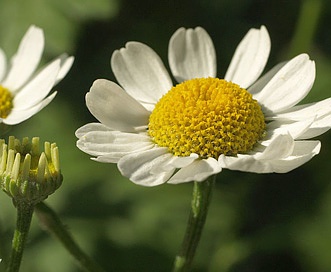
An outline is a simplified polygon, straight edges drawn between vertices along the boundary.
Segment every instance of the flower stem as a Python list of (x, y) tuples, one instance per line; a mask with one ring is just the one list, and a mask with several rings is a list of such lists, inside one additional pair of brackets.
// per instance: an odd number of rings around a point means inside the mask
[(50, 233), (56, 236), (70, 253), (78, 262), (85, 271), (96, 272), (100, 272), (105, 271), (101, 267), (87, 256), (76, 243), (68, 231), (58, 217), (54, 211), (44, 203), (40, 202), (35, 206), (35, 211), (43, 227)]
[(17, 217), (16, 228), (14, 232), (14, 236), (12, 242), (12, 251), (10, 260), (9, 265), (7, 269), (8, 272), (15, 272), (19, 271), (20, 266), (26, 241), (30, 227), (32, 217), (34, 209), (33, 205), (23, 202), (17, 202), (16, 205), (17, 213)]
[(202, 232), (205, 222), (212, 193), (213, 185), (214, 184), (216, 175), (215, 175), (202, 182), (194, 182), (193, 192), (191, 205), (191, 209), (185, 234), (180, 251), (179, 252), (175, 259), (173, 270), (175, 272), (181, 272), (189, 270), (195, 254)]

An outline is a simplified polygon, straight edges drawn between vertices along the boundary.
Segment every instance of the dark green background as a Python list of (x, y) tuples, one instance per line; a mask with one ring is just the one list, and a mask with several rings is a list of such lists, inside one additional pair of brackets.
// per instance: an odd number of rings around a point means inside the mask
[[(75, 130), (88, 122), (96, 121), (86, 109), (84, 97), (94, 80), (98, 78), (114, 79), (109, 63), (112, 52), (121, 47), (128, 41), (135, 40), (146, 43), (158, 52), (168, 68), (167, 51), (169, 38), (177, 28), (203, 26), (214, 40), (218, 61), (218, 77), (224, 75), (236, 46), (250, 28), (265, 24), (271, 37), (272, 47), (268, 68), (279, 62), (306, 51), (316, 62), (317, 74), (315, 85), (305, 102), (317, 101), (331, 96), (331, 1), (259, 0), (152, 1), (106, 0), (44, 0), (0, 0), (0, 45), (10, 56), (14, 53), (21, 38), (30, 24), (36, 24), (44, 29), (46, 38), (45, 63), (65, 51), (75, 56), (75, 63), (68, 75), (55, 89), (59, 91), (55, 100), (47, 107), (28, 121), (12, 128), (10, 134), (20, 138), (38, 136), (44, 141), (56, 142), (60, 148), (61, 164), (64, 177), (63, 186), (46, 201), (55, 209), (83, 249), (108, 271), (171, 271), (173, 259), (179, 248), (184, 232), (190, 204), (192, 183), (179, 185), (164, 185), (153, 188), (146, 188), (135, 185), (120, 175), (115, 165), (97, 163), (90, 160), (88, 156), (76, 148)], [(194, 264), (194, 271), (261, 272), (287, 271), (296, 272), (331, 272), (331, 190), (330, 183), (331, 131), (318, 138), (322, 141), (321, 153), (307, 164), (287, 174), (250, 174), (225, 170), (218, 177), (206, 225)], [(81, 271), (59, 242), (42, 230), (34, 216), (21, 272), (72, 272)], [(2, 234), (0, 238), (0, 258), (7, 259), (15, 220), (15, 210), (6, 194), (0, 194), (0, 226)], [(314, 28), (314, 5), (322, 5), (317, 13), (320, 18)], [(300, 17), (303, 4), (308, 5), (306, 16)], [(4, 265), (0, 263), (0, 271), (4, 271)]]

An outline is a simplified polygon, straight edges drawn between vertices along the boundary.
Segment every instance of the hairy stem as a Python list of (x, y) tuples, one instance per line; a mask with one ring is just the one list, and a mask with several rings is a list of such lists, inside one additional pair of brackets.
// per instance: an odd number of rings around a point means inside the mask
[(43, 202), (39, 202), (35, 207), (35, 211), (41, 223), (45, 230), (57, 237), (64, 246), (69, 252), (76, 260), (85, 271), (96, 272), (100, 272), (104, 271), (100, 266), (87, 256), (77, 244), (72, 237), (66, 228), (60, 220), (54, 211)]
[(213, 176), (208, 179), (202, 182), (194, 182), (193, 192), (190, 212), (185, 234), (180, 251), (179, 252), (175, 259), (173, 270), (175, 272), (189, 271), (199, 242), (206, 219), (211, 198), (212, 194), (213, 185), (215, 181), (215, 176)]
[(31, 222), (34, 209), (34, 206), (30, 204), (22, 202), (18, 202), (16, 206), (17, 211), (17, 215), (16, 228), (14, 232), (14, 236), (12, 242), (12, 250), (9, 265), (7, 269), (8, 272), (15, 272), (19, 271), (22, 258), (25, 245), (30, 227)]

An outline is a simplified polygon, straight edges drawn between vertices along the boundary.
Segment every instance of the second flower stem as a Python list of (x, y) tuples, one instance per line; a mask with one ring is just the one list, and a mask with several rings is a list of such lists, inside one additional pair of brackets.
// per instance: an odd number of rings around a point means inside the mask
[(193, 192), (191, 205), (191, 209), (185, 234), (180, 251), (175, 260), (173, 270), (174, 272), (178, 272), (189, 271), (192, 262), (200, 239), (205, 222), (212, 193), (213, 186), (215, 182), (215, 175), (202, 182), (194, 182)]
[(74, 240), (73, 238), (66, 228), (60, 220), (55, 212), (43, 202), (39, 202), (35, 207), (35, 211), (41, 223), (45, 230), (54, 235), (59, 239), (64, 246), (70, 253), (78, 262), (82, 268), (86, 271), (93, 272), (103, 272), (104, 270), (84, 253)]

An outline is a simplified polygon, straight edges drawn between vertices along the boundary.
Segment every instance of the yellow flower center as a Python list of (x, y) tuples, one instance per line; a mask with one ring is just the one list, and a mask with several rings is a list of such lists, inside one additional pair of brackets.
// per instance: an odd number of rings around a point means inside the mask
[(159, 100), (150, 116), (148, 128), (148, 132), (155, 143), (159, 146), (168, 148), (170, 152), (177, 156), (188, 156), (192, 153), (196, 153), (202, 158), (207, 158), (212, 157), (216, 159), (222, 154), (232, 156), (252, 150), (254, 146), (263, 136), (265, 132), (265, 121), (263, 113), (260, 106), (257, 101), (253, 99), (251, 94), (246, 90), (233, 83), (217, 78), (199, 78), (186, 81), (175, 86)]
[(9, 90), (5, 88), (0, 85), (0, 118), (6, 118), (9, 114), (13, 107), (13, 102), (12, 104), (13, 98), (13, 97)]

